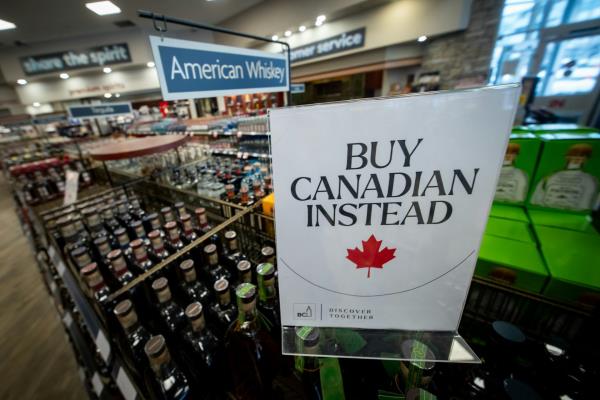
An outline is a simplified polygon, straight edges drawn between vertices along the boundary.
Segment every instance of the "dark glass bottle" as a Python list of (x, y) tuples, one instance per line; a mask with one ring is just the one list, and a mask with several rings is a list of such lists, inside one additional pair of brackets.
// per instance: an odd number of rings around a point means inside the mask
[(127, 259), (131, 260), (131, 256), (130, 239), (125, 228), (120, 227), (113, 232), (117, 240), (117, 244)]
[(105, 228), (102, 220), (100, 216), (97, 211), (96, 207), (88, 207), (82, 211), (86, 224), (92, 238), (93, 239), (103, 236), (108, 236), (108, 233)]
[(140, 220), (135, 220), (130, 223), (130, 229), (133, 236), (134, 237), (143, 241), (146, 247), (150, 247), (150, 242), (147, 236), (147, 234), (143, 224)]
[(153, 386), (158, 385), (161, 395), (160, 397), (165, 400), (178, 400), (191, 399), (190, 393), (190, 389), (187, 378), (174, 362), (167, 348), (165, 339), (161, 334), (150, 338), (146, 344), (144, 349), (150, 363), (155, 378), (155, 382)]
[(229, 283), (226, 279), (219, 279), (214, 285), (213, 287), (215, 291), (216, 298), (216, 302), (211, 305), (211, 310), (214, 319), (217, 323), (220, 333), (224, 333), (235, 319), (237, 315), (237, 309), (235, 305), (231, 300), (231, 296), (230, 292)]
[(207, 279), (210, 284), (213, 284), (220, 279), (226, 279), (227, 281), (231, 281), (231, 274), (224, 268), (219, 264), (219, 259), (217, 251), (217, 246), (214, 244), (210, 244), (204, 247), (204, 252), (207, 265), (206, 271)]
[(133, 371), (142, 371), (147, 362), (144, 352), (144, 347), (151, 335), (149, 333), (140, 322), (136, 312), (131, 301), (127, 299), (120, 302), (114, 307), (114, 313), (125, 333), (125, 339), (131, 360), (131, 366)]
[(106, 229), (109, 233), (114, 234), (114, 231), (121, 227), (121, 226), (114, 216), (113, 210), (109, 206), (102, 209), (102, 218), (103, 218)]
[(180, 219), (182, 226), (183, 232), (183, 236), (186, 242), (190, 243), (198, 238), (198, 236), (196, 232), (195, 232), (192, 224), (191, 217), (189, 214), (183, 214), (180, 218)]
[(78, 269), (82, 269), (83, 268), (92, 262), (89, 252), (87, 247), (83, 246), (74, 249), (71, 253), (71, 258), (73, 262)]
[(183, 278), (180, 282), (181, 288), (186, 297), (187, 304), (194, 302), (199, 302), (205, 305), (209, 305), (210, 292), (203, 283), (197, 279), (197, 274), (195, 269), (193, 260), (187, 259), (182, 262), (179, 266)]
[(157, 213), (151, 213), (145, 216), (146, 219), (149, 224), (149, 230), (152, 231), (157, 230), (160, 234), (161, 238), (165, 236), (165, 234), (162, 230), (162, 226), (160, 222), (160, 220)]
[(262, 263), (268, 263), (272, 264), (275, 268), (277, 271), (276, 261), (275, 250), (273, 247), (269, 246), (265, 246), (261, 248), (261, 253)]
[(280, 335), (281, 325), (279, 304), (275, 282), (275, 270), (273, 265), (269, 263), (263, 263), (258, 265), (256, 269), (258, 286), (258, 306), (259, 310), (266, 318), (269, 325), (268, 329), (276, 339), (280, 339)]
[(58, 244), (64, 252), (64, 254), (68, 255), (83, 243), (78, 237), (76, 227), (72, 217), (68, 215), (58, 219), (56, 223), (59, 229), (61, 238)]
[(175, 217), (172, 210), (170, 206), (165, 206), (160, 210), (163, 220), (165, 224), (169, 222), (176, 222)]
[(236, 267), (237, 271), (237, 284), (244, 283), (252, 283), (252, 265), (250, 261), (246, 260), (242, 260), (238, 262)]
[(239, 197), (238, 204), (247, 207), (251, 206), (254, 202), (250, 195), (247, 185), (243, 184), (242, 184), (239, 191)]
[(104, 305), (108, 304), (108, 298), (110, 294), (110, 290), (106, 285), (96, 263), (91, 263), (86, 266), (79, 271), (84, 280), (89, 290), (90, 296), (94, 298), (99, 304)]
[(196, 220), (198, 228), (198, 236), (200, 236), (205, 233), (206, 233), (211, 230), (211, 226), (209, 224), (206, 214), (206, 209), (204, 208), (196, 208), (194, 212), (196, 217)]
[(124, 286), (131, 282), (134, 278), (133, 274), (129, 271), (126, 260), (123, 253), (120, 249), (115, 249), (110, 252), (107, 257), (111, 265), (110, 267), (114, 276), (121, 285)]
[(232, 274), (234, 274), (236, 270), (236, 267), (239, 261), (247, 258), (240, 250), (238, 243), (237, 233), (233, 230), (229, 230), (224, 233), (225, 242), (224, 251), (224, 258), (223, 262), (228, 271)]
[(126, 200), (121, 200), (116, 203), (118, 218), (122, 225), (123, 226), (129, 226), (129, 225), (133, 219), (133, 218), (129, 213), (129, 206)]
[[(226, 335), (226, 347), (230, 368), (234, 382), (233, 392), (237, 399), (269, 399), (274, 397), (272, 383), (280, 365), (280, 348), (262, 325), (261, 319), (257, 317), (256, 301), (257, 297), (256, 287), (248, 283), (237, 286), (236, 293), (238, 308), (238, 318), (230, 327)], [(248, 368), (251, 364), (254, 368)]]
[(162, 319), (169, 332), (175, 334), (181, 332), (185, 326), (186, 323), (183, 309), (179, 305), (173, 301), (167, 278), (161, 277), (152, 282), (152, 287), (158, 299), (158, 308)]
[(159, 260), (162, 260), (168, 257), (170, 254), (165, 248), (163, 239), (161, 235), (161, 231), (153, 230), (148, 234), (151, 244), (152, 249), (151, 250), (154, 257)]
[(295, 372), (302, 384), (304, 391), (305, 398), (309, 400), (322, 400), (322, 396), (320, 376), (320, 362), (317, 356), (319, 353), (319, 344), (320, 336), (319, 329), (315, 327), (297, 327), (295, 331), (296, 337), (296, 345), (298, 353), (302, 354), (313, 355), (311, 356), (295, 356)]
[(133, 255), (133, 264), (140, 273), (145, 272), (152, 268), (154, 264), (149, 258), (147, 253), (146, 244), (143, 240), (138, 238), (131, 242), (131, 247)]
[(167, 233), (168, 245), (170, 252), (174, 254), (183, 248), (184, 244), (181, 239), (179, 227), (175, 221), (169, 221), (164, 226), (165, 232)]
[(96, 249), (97, 257), (97, 262), (103, 266), (103, 267), (108, 268), (109, 264), (107, 256), (112, 250), (109, 240), (106, 236), (101, 236), (94, 239), (94, 244)]
[(178, 219), (181, 220), (181, 217), (186, 214), (188, 214), (185, 206), (184, 202), (179, 201), (179, 202), (174, 203), (174, 207), (177, 213)]
[(185, 338), (193, 353), (193, 358), (201, 361), (202, 367), (210, 369), (215, 367), (218, 361), (219, 342), (217, 338), (206, 326), (203, 310), (203, 305), (199, 302), (193, 302), (185, 309), (185, 314), (190, 324), (190, 329), (186, 330)]

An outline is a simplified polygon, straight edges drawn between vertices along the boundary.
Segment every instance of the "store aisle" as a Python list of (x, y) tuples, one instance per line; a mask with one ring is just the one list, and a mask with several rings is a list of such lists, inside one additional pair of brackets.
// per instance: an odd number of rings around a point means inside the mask
[(83, 399), (88, 398), (78, 375), (77, 365), (71, 348), (55, 309), (41, 279), (30, 247), (20, 227), (20, 223), (15, 213), (9, 187), (6, 183), (4, 177), (0, 176), (0, 352), (2, 359), (0, 366), (0, 399), (6, 400), (51, 399)]

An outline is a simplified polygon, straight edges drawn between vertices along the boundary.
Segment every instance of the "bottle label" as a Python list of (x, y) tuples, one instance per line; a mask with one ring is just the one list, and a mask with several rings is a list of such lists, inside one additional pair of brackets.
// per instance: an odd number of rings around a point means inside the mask
[(104, 242), (103, 242), (98, 246), (98, 250), (99, 252), (103, 257), (107, 255), (111, 250), (111, 249), (107, 241)]
[(218, 254), (215, 252), (214, 252), (210, 254), (209, 253), (208, 260), (209, 265), (214, 266), (218, 264)]
[(146, 236), (145, 231), (143, 225), (139, 224), (135, 229), (136, 234), (138, 238), (142, 238)]
[(160, 236), (158, 236), (156, 237), (151, 239), (151, 243), (153, 247), (153, 248), (156, 252), (160, 252), (164, 250), (164, 247), (162, 239)]
[(191, 220), (187, 219), (183, 224), (185, 234), (188, 235), (190, 235), (193, 231)]
[(113, 260), (112, 261), (112, 265), (114, 270), (118, 277), (119, 276), (120, 276), (127, 272), (127, 266), (125, 261), (123, 257), (120, 257)]
[(237, 251), (238, 250), (238, 246), (237, 239), (238, 238), (228, 239), (228, 246), (230, 251), (233, 252)]
[(147, 253), (145, 248), (143, 245), (133, 249), (135, 257), (138, 262), (143, 262), (147, 260)]
[(197, 214), (198, 216), (198, 222), (201, 228), (207, 225), (208, 223), (207, 218), (205, 213), (201, 213), (203, 214)]

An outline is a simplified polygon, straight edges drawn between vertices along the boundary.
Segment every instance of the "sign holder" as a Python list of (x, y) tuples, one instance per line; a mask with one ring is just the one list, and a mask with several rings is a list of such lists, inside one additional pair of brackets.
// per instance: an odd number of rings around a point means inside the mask
[[(291, 49), (288, 43), (260, 36), (232, 30), (216, 26), (196, 22), (189, 20), (154, 13), (154, 12), (143, 10), (138, 10), (138, 16), (141, 18), (151, 19), (153, 22), (154, 29), (162, 35), (167, 31), (167, 23), (171, 23), (225, 34), (247, 38), (264, 42), (280, 44), (286, 48), (288, 75), (288, 80), (291, 84), (291, 64), (290, 59)], [(290, 89), (290, 85), (288, 85), (287, 98), (288, 105), (292, 105), (292, 97)], [(158, 22), (162, 22), (162, 26), (157, 23)]]

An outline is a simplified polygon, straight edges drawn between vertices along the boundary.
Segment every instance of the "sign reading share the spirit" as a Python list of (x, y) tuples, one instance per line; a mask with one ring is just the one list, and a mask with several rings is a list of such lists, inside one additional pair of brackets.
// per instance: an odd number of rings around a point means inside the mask
[(511, 85), (482, 89), (277, 109), (270, 110), (275, 197), (279, 282), (283, 325), (298, 325), (409, 330), (456, 331), (473, 272), (518, 101), (519, 86)]
[(289, 82), (287, 60), (285, 55), (241, 48), (150, 36), (150, 40), (163, 97), (166, 100), (197, 98), (264, 92), (288, 91)]

